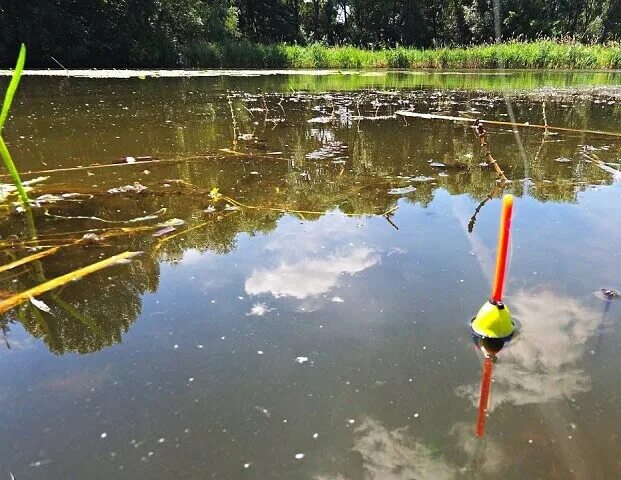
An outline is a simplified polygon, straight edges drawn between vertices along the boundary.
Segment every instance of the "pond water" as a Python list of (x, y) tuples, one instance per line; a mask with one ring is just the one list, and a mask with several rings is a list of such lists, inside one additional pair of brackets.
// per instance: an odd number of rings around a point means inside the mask
[[(121, 78), (25, 77), (4, 134), (35, 202), (28, 218), (11, 194), (4, 196), (0, 228), (2, 264), (60, 245), (52, 254), (0, 273), (2, 299), (126, 250), (142, 254), (27, 301), (0, 316), (3, 336), (0, 352), (0, 478), (33, 479), (104, 478), (127, 479), (424, 479), (493, 478), (602, 479), (620, 477), (621, 371), (621, 300), (606, 299), (599, 289), (621, 289), (621, 142), (618, 136), (487, 125), (491, 151), (512, 183), (499, 187), (469, 123), (397, 116), (399, 110), (613, 132), (620, 132), (621, 94), (617, 73), (368, 74), (221, 76), (191, 78)], [(473, 436), (482, 360), (472, 342), (468, 322), (489, 295), (502, 191), (516, 195), (507, 301), (519, 326), (519, 335), (497, 356), (485, 437)]]

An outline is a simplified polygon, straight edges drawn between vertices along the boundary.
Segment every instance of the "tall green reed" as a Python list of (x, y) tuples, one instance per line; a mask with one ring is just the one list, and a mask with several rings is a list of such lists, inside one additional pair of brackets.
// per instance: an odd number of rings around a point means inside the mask
[(29, 199), (21, 181), (19, 174), (4, 140), (2, 135), (2, 131), (10, 110), (17, 88), (19, 84), (25, 63), (26, 53), (26, 46), (22, 44), (15, 68), (10, 82), (6, 92), (0, 113), (0, 154), (12, 178), (14, 184), (18, 192), (19, 197), (24, 205), (29, 205)]

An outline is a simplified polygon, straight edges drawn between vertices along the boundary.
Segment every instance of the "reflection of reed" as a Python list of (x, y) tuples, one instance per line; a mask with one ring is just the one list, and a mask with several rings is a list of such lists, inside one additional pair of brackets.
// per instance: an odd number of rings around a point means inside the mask
[(478, 214), (485, 204), (501, 192), (506, 184), (506, 182), (502, 182), (502, 183), (495, 187), (492, 191), (476, 208), (468, 223), (468, 233), (472, 233), (474, 226), (476, 222), (476, 218)]

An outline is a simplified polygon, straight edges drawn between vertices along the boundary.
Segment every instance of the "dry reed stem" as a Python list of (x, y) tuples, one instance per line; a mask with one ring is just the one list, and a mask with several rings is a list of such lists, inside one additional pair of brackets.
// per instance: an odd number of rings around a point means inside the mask
[(100, 270), (119, 263), (138, 255), (143, 252), (131, 252), (127, 251), (108, 258), (53, 279), (12, 296), (7, 299), (0, 301), (0, 314), (4, 313), (9, 310), (27, 301), (32, 298), (62, 286), (72, 281), (77, 280)]
[(13, 269), (17, 267), (45, 257), (51, 255), (55, 253), (59, 250), (59, 246), (48, 249), (28, 256), (14, 261), (4, 265), (0, 267), (0, 273)]
[(522, 123), (501, 121), (474, 119), (466, 117), (448, 116), (432, 114), (427, 114), (409, 111), (400, 110), (395, 114), (406, 117), (412, 117), (428, 119), (433, 119), (454, 121), (474, 123), (476, 122), (484, 124), (517, 127), (542, 129), (552, 131), (556, 131), (586, 134), (610, 136), (621, 138), (621, 133), (596, 130), (581, 129), (577, 129), (566, 127), (561, 127), (526, 123)]

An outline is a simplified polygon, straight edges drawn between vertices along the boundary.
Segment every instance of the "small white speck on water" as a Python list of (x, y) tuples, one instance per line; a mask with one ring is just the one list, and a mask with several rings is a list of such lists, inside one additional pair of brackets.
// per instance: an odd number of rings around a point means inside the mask
[(576, 430), (577, 427), (575, 423), (571, 423), (570, 426), (573, 430)]
[(570, 436), (569, 434), (568, 439), (572, 439), (573, 438), (571, 434)]
[(213, 298), (211, 301), (212, 304), (215, 304), (216, 302), (215, 298), (214, 300)]
[(107, 433), (106, 432), (102, 432), (104, 433), (101, 433), (100, 437), (101, 439), (105, 439), (107, 437)]
[(186, 434), (190, 432), (190, 430), (191, 429), (188, 428), (184, 429), (184, 433), (186, 433)]
[(408, 381), (410, 382), (413, 382), (413, 379), (411, 378), (410, 377)]
[(313, 439), (317, 439), (319, 436), (319, 434), (318, 433), (314, 433), (313, 435)]
[(305, 456), (305, 454), (301, 453), (297, 453), (295, 456), (296, 459), (299, 460), (303, 459)]
[(251, 463), (244, 463), (243, 466), (246, 470), (247, 469), (251, 466)]
[(173, 347), (174, 349), (178, 349), (179, 347), (178, 343), (177, 345), (176, 343)]
[(159, 442), (161, 444), (165, 442), (165, 438), (163, 437), (158, 439), (158, 444)]
[(309, 360), (308, 357), (302, 356), (298, 356), (297, 358), (296, 356), (295, 362), (299, 364), (304, 364), (308, 363)]
[(343, 303), (344, 301), (341, 297), (337, 296), (333, 296), (335, 297), (332, 297), (331, 301), (335, 303)]
[(227, 337), (223, 336), (222, 335), (221, 340), (225, 340), (226, 338)]
[(259, 355), (263, 355), (264, 352), (262, 350), (258, 350), (257, 353)]
[(198, 349), (202, 349), (205, 347), (201, 344), (198, 344), (197, 347)]
[(284, 418), (283, 423), (287, 423), (287, 419), (285, 419)]
[(154, 452), (153, 451), (149, 451), (147, 455), (150, 457), (154, 455)]
[(419, 413), (415, 413), (414, 416), (414, 418), (418, 418), (419, 417)]
[(240, 300), (243, 300), (245, 298), (242, 296), (238, 296), (239, 301)]
[(531, 439), (529, 439), (528, 442), (529, 444), (533, 444), (533, 440)]
[(194, 377), (190, 377), (188, 380), (189, 382), (193, 382), (194, 381)]
[(353, 419), (348, 419), (348, 423), (350, 424), (354, 424), (355, 422), (355, 420)]

